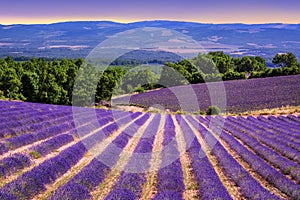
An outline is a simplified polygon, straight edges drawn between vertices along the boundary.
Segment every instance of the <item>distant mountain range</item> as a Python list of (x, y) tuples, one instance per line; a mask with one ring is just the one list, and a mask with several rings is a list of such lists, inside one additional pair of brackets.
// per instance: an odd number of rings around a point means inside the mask
[(117, 33), (136, 28), (147, 27), (154, 27), (171, 29), (185, 34), (191, 37), (195, 40), (208, 52), (221, 50), (233, 56), (254, 55), (262, 56), (270, 62), (276, 53), (285, 52), (292, 52), (300, 59), (300, 24), (257, 24), (253, 25), (241, 24), (208, 24), (188, 22), (168, 21), (147, 21), (124, 24), (107, 21), (79, 21), (77, 22), (66, 22), (50, 24), (30, 25), (0, 25), (0, 57), (10, 56), (15, 57), (26, 57), (71, 58), (86, 57), (92, 49), (93, 49), (100, 43), (111, 36)]

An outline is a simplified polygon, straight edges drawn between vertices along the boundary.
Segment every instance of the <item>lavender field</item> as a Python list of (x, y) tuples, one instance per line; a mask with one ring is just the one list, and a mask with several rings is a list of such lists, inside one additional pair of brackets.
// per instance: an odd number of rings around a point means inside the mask
[[(219, 94), (219, 98), (223, 101), (226, 100), (226, 111), (230, 113), (236, 113), (254, 110), (259, 110), (269, 108), (276, 108), (284, 106), (296, 106), (300, 104), (300, 75), (296, 75), (292, 76), (287, 76), (263, 78), (256, 79), (228, 81), (202, 84), (196, 84), (189, 86), (179, 86), (171, 88), (166, 88), (158, 90), (132, 95), (129, 100), (126, 98), (117, 98), (113, 100), (116, 105), (129, 103), (130, 104), (139, 105), (145, 107), (150, 107), (156, 104), (162, 105), (165, 109), (169, 109), (172, 111), (176, 111), (181, 110), (191, 112), (196, 112), (200, 110), (205, 112), (208, 107), (212, 105), (209, 87), (214, 88), (220, 88), (224, 87), (225, 92)], [(193, 101), (195, 105), (199, 105), (199, 108), (192, 105), (187, 106), (187, 110), (183, 107), (179, 101), (180, 99), (184, 99), (185, 102)], [(186, 93), (188, 87), (192, 87), (197, 100), (194, 101), (190, 98), (193, 97), (193, 93)], [(218, 107), (224, 107), (222, 104)]]
[[(16, 102), (0, 101), (0, 200), (23, 199), (157, 199), (300, 199), (300, 116), (292, 115), (285, 116), (253, 117), (235, 117), (179, 115), (116, 111), (100, 109), (95, 111), (96, 115), (92, 117), (86, 114), (92, 109), (83, 109), (81, 113), (73, 114), (72, 107)], [(87, 123), (76, 124), (74, 115), (80, 114)], [(136, 158), (138, 154), (147, 155), (140, 164)], [(91, 150), (98, 145), (100, 149), (95, 157)], [(108, 157), (109, 163), (104, 163), (100, 161)], [(99, 127), (95, 126), (95, 122), (100, 123)], [(138, 173), (128, 170), (135, 169)], [(117, 146), (118, 150), (113, 149)]]

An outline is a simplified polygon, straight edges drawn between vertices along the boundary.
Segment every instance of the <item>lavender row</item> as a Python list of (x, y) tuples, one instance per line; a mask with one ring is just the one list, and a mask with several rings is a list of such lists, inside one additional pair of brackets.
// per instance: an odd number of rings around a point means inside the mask
[(8, 117), (20, 115), (22, 115), (26, 116), (27, 112), (33, 112), (33, 109), (29, 108), (23, 109), (25, 108), (8, 108), (8, 109), (1, 112), (2, 113), (2, 117), (0, 118), (4, 119)]
[(51, 113), (52, 114), (63, 114), (70, 113), (70, 111), (68, 110), (54, 110), (48, 111), (50, 110), (31, 109), (26, 109), (28, 110), (21, 110), (17, 112), (7, 110), (9, 111), (5, 112), (1, 112), (1, 125), (10, 121), (10, 119), (15, 120), (21, 121), (25, 121), (29, 118), (36, 116), (44, 116)]
[[(143, 113), (138, 112), (136, 113), (131, 114), (129, 113), (123, 113), (125, 114), (123, 118), (120, 118), (102, 129), (91, 135), (83, 139), (82, 142), (89, 148), (93, 147), (95, 145), (101, 141), (106, 137), (107, 137), (113, 133), (114, 131), (118, 130), (119, 126), (121, 126), (127, 124), (142, 114)], [(82, 134), (89, 133), (90, 132), (86, 132)]]
[(11, 123), (15, 121), (23, 121), (27, 120), (29, 120), (27, 119), (37, 115), (39, 116), (42, 115), (46, 115), (50, 113), (46, 111), (42, 112), (35, 110), (28, 110), (30, 109), (26, 110), (17, 112), (10, 111), (12, 112), (1, 112), (0, 120), (0, 125), (1, 127), (8, 123)]
[(250, 120), (246, 120), (246, 119), (242, 117), (238, 117), (237, 119), (242, 122), (254, 128), (261, 133), (266, 137), (276, 141), (282, 144), (297, 150), (300, 151), (300, 142), (292, 136), (291, 136), (287, 134), (283, 134), (282, 132), (274, 131), (270, 131), (266, 128), (267, 126), (266, 124), (262, 123), (255, 123)]
[[(292, 181), (279, 172), (268, 164), (262, 159), (258, 156), (250, 151), (246, 148), (233, 137), (225, 132), (223, 130), (220, 136), (230, 147), (232, 149), (239, 155), (240, 155), (242, 159), (248, 163), (252, 169), (268, 182), (273, 185), (281, 191), (288, 195), (290, 197), (294, 199), (299, 199), (300, 197), (300, 185), (297, 184)], [(218, 132), (219, 127), (214, 126), (210, 127), (213, 129), (217, 129)], [(214, 120), (213, 120), (216, 124), (220, 124)]]
[[(1, 142), (0, 145), (0, 155), (11, 150), (18, 148), (22, 146), (26, 145), (57, 135), (68, 131), (69, 133), (74, 135), (75, 130), (77, 129), (74, 129), (74, 122), (71, 120), (72, 116), (70, 116), (59, 123), (61, 123), (61, 124), (43, 129), (38, 132), (35, 132), (31, 134), (24, 134), (13, 138), (5, 139), (7, 140)], [(108, 121), (104, 119), (108, 118), (112, 119), (111, 118), (110, 116), (106, 116), (101, 120), (100, 124), (104, 122), (108, 124)], [(94, 118), (93, 121), (89, 124), (93, 124), (96, 120)], [(97, 122), (96, 125), (92, 127), (94, 128), (98, 126)], [(86, 118), (89, 119), (89, 116)], [(78, 128), (81, 130), (83, 129)]]
[[(0, 137), (1, 138), (8, 138), (12, 137), (26, 133), (31, 133), (40, 130), (44, 128), (47, 128), (54, 125), (58, 123), (66, 122), (70, 122), (72, 118), (72, 116), (71, 115), (58, 117), (52, 114), (51, 119), (43, 119), (39, 121), (41, 122), (35, 123), (29, 123), (29, 124), (18, 121), (14, 123), (14, 122), (5, 126), (1, 128)], [(40, 120), (38, 119), (40, 118), (36, 117), (37, 120)]]
[(288, 124), (292, 124), (294, 126), (298, 126), (299, 128), (300, 124), (300, 121), (297, 122), (297, 120), (294, 120), (290, 117), (292, 116), (291, 114), (289, 118), (289, 116), (278, 116), (277, 118)]
[(285, 126), (279, 124), (267, 119), (266, 118), (262, 116), (258, 116), (257, 118), (258, 120), (270, 125), (273, 126), (273, 130), (274, 129), (285, 132), (286, 133), (290, 135), (294, 136), (294, 137), (299, 139), (299, 134), (295, 133), (297, 132), (292, 132)]
[(163, 145), (164, 147), (161, 153), (162, 160), (161, 163), (161, 167), (158, 172), (157, 189), (157, 193), (153, 199), (183, 199), (183, 194), (185, 187), (183, 180), (183, 173), (180, 161), (180, 154), (177, 147), (178, 147), (175, 136), (176, 135), (174, 122), (171, 117), (172, 116), (167, 114), (164, 129), (164, 134)]
[(0, 103), (1, 107), (18, 108), (23, 109), (27, 108), (32, 109), (40, 109), (57, 110), (66, 109), (70, 108), (70, 106), (54, 105), (49, 104), (35, 103), (26, 102), (8, 101), (4, 101), (0, 100)]
[[(49, 112), (49, 111), (45, 113), (40, 113), (39, 111), (35, 111), (38, 113), (35, 113), (27, 114), (25, 119), (19, 119), (18, 116), (12, 115), (14, 116), (8, 117), (7, 116), (7, 120), (2, 120), (4, 124), (0, 124), (1, 132), (6, 134), (7, 135), (12, 134), (10, 135), (15, 135), (16, 133), (33, 132), (46, 126), (48, 126), (53, 125), (53, 124), (69, 117), (68, 119), (72, 119), (72, 116), (79, 115), (82, 113), (72, 113), (72, 109), (67, 109), (63, 110), (57, 110)], [(106, 114), (107, 112), (103, 110), (97, 110), (97, 116)], [(84, 115), (84, 113), (81, 114)]]
[[(151, 154), (156, 133), (157, 133), (160, 120), (161, 117), (158, 113), (153, 119), (145, 130), (142, 137), (136, 147), (128, 163), (125, 168), (125, 170), (121, 175), (118, 180), (113, 189), (105, 199), (107, 200), (122, 199), (120, 198), (131, 199), (140, 199), (142, 192), (142, 188), (146, 180), (146, 171), (148, 171), (150, 166)], [(142, 172), (140, 173), (135, 173), (136, 172)], [(133, 171), (134, 173), (130, 173)]]
[(211, 146), (212, 150), (212, 154), (217, 158), (219, 164), (223, 169), (227, 177), (234, 181), (240, 188), (241, 192), (246, 198), (253, 199), (280, 199), (280, 198), (272, 194), (266, 189), (260, 185), (258, 181), (253, 178), (225, 149), (213, 135), (203, 126), (190, 116), (187, 116), (188, 119), (199, 132), (208, 144), (215, 144)]
[[(97, 157), (99, 159), (109, 166), (114, 166), (117, 162), (119, 160), (119, 156), (128, 142), (142, 125), (149, 119), (150, 115), (151, 114), (145, 114), (141, 117), (135, 120), (135, 121), (122, 131), (122, 133), (117, 136), (108, 146), (102, 154)], [(105, 135), (108, 137), (111, 133), (109, 133)]]
[[(27, 111), (23, 108), (19, 113), (14, 113), (10, 108), (6, 114), (2, 112), (0, 118), (1, 118), (0, 127), (3, 128), (2, 126), (6, 127), (16, 127), (16, 125), (20, 125), (31, 124), (32, 121), (36, 123), (37, 120), (40, 120), (41, 117), (47, 118), (53, 114), (53, 118), (61, 117), (67, 115), (77, 114), (78, 113), (73, 113), (72, 108), (73, 107), (64, 106), (60, 106), (41, 104), (37, 104), (34, 108), (28, 107)], [(96, 110), (92, 110), (97, 113), (101, 112), (101, 116), (103, 114), (102, 110), (98, 109)], [(88, 112), (89, 109), (81, 109), (80, 111), (84, 112)], [(21, 105), (25, 106), (31, 103), (24, 103)], [(14, 105), (14, 103), (10, 101), (9, 105), (10, 104)], [(11, 126), (9, 126), (10, 124), (12, 122)]]
[[(40, 130), (44, 128), (47, 128), (54, 125), (59, 124), (63, 122), (70, 122), (74, 127), (73, 117), (76, 117), (77, 113), (72, 114), (74, 113), (60, 111), (53, 113), (52, 112), (47, 114), (49, 115), (42, 116), (36, 115), (38, 116), (30, 116), (32, 117), (27, 120), (23, 121), (12, 122), (5, 125), (4, 130), (0, 131), (6, 135), (7, 136), (11, 135), (12, 136), (16, 135), (18, 133), (22, 134), (23, 133), (32, 133), (38, 130)], [(84, 118), (90, 119), (93, 116), (84, 116), (86, 117), (81, 117), (80, 120), (84, 120)]]
[(15, 153), (17, 154), (14, 154), (1, 160), (0, 161), (0, 178), (2, 178), (10, 175), (26, 167), (30, 166), (31, 162), (29, 157), (25, 155), (19, 153)]
[(33, 168), (32, 170), (25, 173), (20, 176), (15, 180), (9, 183), (0, 189), (0, 196), (5, 197), (11, 197), (8, 199), (30, 199), (41, 192), (46, 190), (45, 186), (54, 182), (57, 178), (61, 176), (66, 172), (73, 166), (83, 157), (87, 150), (83, 144), (80, 142), (63, 151), (56, 156), (52, 158)]
[[(51, 200), (58, 199), (67, 199), (71, 200), (80, 199), (90, 199), (91, 197), (90, 192), (94, 190), (104, 179), (108, 173), (111, 168), (107, 166), (114, 166), (116, 163), (122, 150), (126, 145), (129, 139), (125, 129), (114, 141), (114, 144), (112, 143), (106, 148), (104, 152), (95, 158), (77, 174), (70, 180), (64, 185), (57, 189), (54, 193), (50, 198)], [(117, 128), (115, 129), (110, 129), (109, 133), (105, 131), (101, 132), (103, 136), (97, 137), (97, 142), (92, 144), (94, 145), (102, 141), (106, 136), (105, 134), (112, 134)], [(137, 123), (143, 124), (149, 117), (148, 115), (142, 116)], [(135, 118), (142, 113), (135, 113), (127, 118)], [(138, 126), (134, 123), (129, 126)], [(118, 148), (115, 147), (115, 144), (118, 144)], [(107, 161), (104, 165), (103, 161)], [(114, 128), (117, 126), (111, 126)], [(118, 123), (113, 123), (116, 125)]]
[(282, 116), (276, 117), (272, 116), (268, 116), (268, 118), (269, 120), (281, 125), (289, 128), (289, 130), (294, 131), (300, 134), (299, 125), (300, 127), (300, 125), (295, 122), (289, 120)]
[(262, 116), (259, 116), (256, 118), (252, 116), (248, 116), (247, 119), (253, 122), (264, 126), (270, 130), (273, 130), (277, 132), (283, 132), (283, 133), (294, 137), (297, 138), (298, 134), (294, 134), (294, 132), (289, 130), (286, 126), (282, 126), (277, 123), (272, 122), (274, 121), (269, 120)]
[(42, 156), (44, 156), (51, 152), (52, 152), (57, 149), (64, 145), (69, 143), (73, 141), (74, 141), (73, 136), (68, 134), (63, 134), (54, 137), (42, 143), (31, 148), (30, 147), (30, 151), (36, 152)]
[(73, 200), (78, 200), (91, 199), (90, 191), (94, 190), (104, 179), (108, 173), (110, 169), (110, 168), (98, 160), (99, 159), (94, 158), (93, 160), (78, 173), (69, 181), (65, 184), (56, 190), (55, 190), (53, 194), (49, 199), (52, 200), (64, 199)]
[(297, 134), (296, 134), (292, 131), (288, 131), (283, 129), (277, 128), (270, 124), (257, 119), (251, 116), (248, 116), (247, 119), (241, 117), (237, 118), (244, 121), (247, 120), (249, 124), (250, 123), (257, 127), (262, 129), (273, 133), (273, 135), (275, 135), (279, 136), (279, 138), (285, 138), (290, 142), (294, 142), (298, 143), (300, 142), (300, 138), (298, 138)]
[[(237, 126), (242, 132), (242, 130), (250, 136), (257, 139), (259, 141), (272, 148), (284, 156), (299, 163), (300, 163), (300, 152), (285, 145), (275, 141), (274, 140), (267, 137), (267, 132), (260, 132), (260, 134), (256, 134), (256, 131), (260, 131), (256, 129), (247, 125), (244, 123), (239, 122), (239, 121), (232, 117), (227, 117), (227, 119), (231, 121), (236, 124), (237, 124)], [(242, 127), (246, 127), (246, 129), (244, 128)]]
[(212, 165), (206, 156), (201, 156), (202, 149), (199, 143), (192, 130), (184, 119), (180, 115), (176, 115), (176, 118), (182, 129), (184, 134), (185, 141), (189, 141), (192, 140), (192, 143), (187, 142), (188, 146), (187, 152), (191, 160), (191, 163), (196, 182), (199, 188), (200, 199), (206, 200), (215, 199), (232, 199), (228, 192), (220, 180)]
[(300, 123), (300, 118), (295, 116), (296, 115), (292, 115), (290, 114), (286, 117), (298, 123)]
[[(71, 180), (54, 192), (50, 199), (89, 199), (91, 196), (89, 192), (90, 191), (102, 182), (109, 170), (109, 167), (108, 167), (97, 159), (95, 158), (75, 176)], [(128, 113), (124, 113), (124, 118), (120, 118), (118, 122), (115, 122), (107, 126), (101, 131), (99, 131), (83, 140), (83, 143), (87, 146), (91, 147), (100, 142), (108, 135), (115, 131), (120, 127), (117, 125), (124, 125), (137, 117), (142, 113), (137, 113), (130, 115)], [(91, 130), (84, 129), (80, 131), (85, 131), (90, 132)]]
[[(274, 121), (274, 119), (270, 120), (269, 117), (267, 118), (263, 116), (258, 116), (257, 119), (268, 124), (277, 128), (279, 128), (288, 132), (290, 132), (291, 131), (287, 125), (285, 123), (283, 126), (282, 122), (284, 121), (279, 120), (279, 122)], [(298, 131), (300, 130), (295, 130)], [(289, 123), (288, 125), (290, 125)]]
[[(28, 103), (18, 102), (20, 107), (16, 107), (17, 103), (15, 102), (8, 102), (8, 107), (5, 111), (4, 109), (1, 113), (2, 113), (1, 120), (2, 118), (2, 117), (9, 117), (14, 116), (18, 117), (18, 116), (22, 117), (17, 119), (22, 119), (23, 117), (21, 116), (27, 116), (27, 113), (34, 112), (44, 112), (63, 111), (70, 110), (71, 107), (63, 106), (58, 106), (43, 104), (34, 104)], [(0, 102), (0, 105), (3, 106), (3, 102), (4, 101)]]
[(12, 138), (7, 139), (1, 143), (0, 144), (0, 155), (2, 155), (4, 153), (10, 151), (8, 150), (13, 150), (23, 146), (31, 144), (40, 140), (46, 139), (47, 138), (52, 137), (59, 134), (64, 132), (69, 131), (73, 128), (68, 122), (66, 122), (64, 123), (54, 127), (51, 127), (42, 131), (31, 134), (25, 134)]
[[(257, 155), (269, 162), (278, 168), (285, 174), (291, 174), (293, 178), (299, 181), (300, 179), (299, 166), (295, 163), (288, 159), (283, 157), (278, 153), (263, 145), (255, 138), (251, 137), (250, 136), (246, 134), (236, 126), (229, 121), (227, 119), (224, 125), (223, 129), (230, 132), (233, 135), (238, 138), (244, 143), (248, 145)], [(220, 126), (222, 126), (220, 122), (224, 123), (223, 122), (224, 119), (220, 117), (217, 117), (218, 121), (214, 120), (212, 121)]]

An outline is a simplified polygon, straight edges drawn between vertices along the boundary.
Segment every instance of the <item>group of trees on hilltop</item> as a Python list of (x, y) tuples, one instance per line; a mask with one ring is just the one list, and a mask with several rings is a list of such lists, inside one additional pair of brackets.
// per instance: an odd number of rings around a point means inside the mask
[[(282, 54), (277, 54), (273, 59), (274, 68), (268, 68), (265, 59), (258, 56), (248, 56), (233, 58), (221, 51), (219, 52), (211, 52), (206, 55), (204, 54), (200, 54), (196, 57), (190, 60), (185, 60), (175, 63), (166, 63), (166, 65), (175, 70), (181, 73), (189, 83), (200, 83), (213, 81), (230, 80), (251, 78), (268, 77), (272, 76), (291, 75), (300, 74), (300, 65), (297, 61), (296, 56), (290, 52)], [(178, 85), (180, 83), (174, 83), (174, 85)]]
[(297, 66), (298, 62), (297, 64), (297, 59), (295, 55), (293, 53), (289, 52), (287, 53), (279, 53), (274, 57), (272, 61), (276, 66), (281, 67), (290, 67)]
[[(174, 63), (166, 63), (162, 69), (157, 68), (153, 70), (143, 66), (137, 70), (136, 66), (111, 66), (103, 72), (98, 73), (94, 66), (87, 65), (83, 59), (75, 59), (49, 60), (33, 58), (27, 61), (15, 61), (9, 57), (0, 60), (0, 98), (5, 98), (44, 103), (71, 105), (74, 92), (79, 97), (92, 99), (91, 95), (86, 97), (86, 87), (91, 87), (95, 102), (102, 100), (110, 100), (113, 94), (117, 95), (134, 92), (142, 92), (146, 90), (162, 87), (167, 87), (191, 83), (191, 84), (216, 81), (263, 77), (300, 74), (300, 66), (295, 55), (291, 53), (283, 53), (275, 55), (273, 62), (276, 68), (268, 68), (264, 59), (258, 56), (246, 56), (239, 58), (233, 58), (223, 52), (211, 52), (206, 55), (200, 54), (194, 58), (189, 60), (184, 60)], [(90, 74), (81, 80), (82, 85), (74, 91), (74, 85), (76, 77), (80, 72)], [(98, 84), (91, 86), (84, 82), (93, 79)], [(88, 71), (83, 71), (83, 69), (88, 69)]]

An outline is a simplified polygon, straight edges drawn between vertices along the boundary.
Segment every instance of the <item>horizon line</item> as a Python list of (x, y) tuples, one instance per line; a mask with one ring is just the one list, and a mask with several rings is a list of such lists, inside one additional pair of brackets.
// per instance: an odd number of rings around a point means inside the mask
[(234, 24), (254, 25), (271, 24), (280, 24), (285, 25), (283, 24), (290, 25), (299, 25), (300, 23), (296, 23), (278, 22), (229, 22), (203, 22), (199, 21), (185, 20), (159, 19), (155, 19), (135, 20), (126, 20), (122, 21), (120, 20), (116, 20), (102, 19), (104, 20), (98, 19), (100, 20), (94, 19), (90, 20), (86, 19), (78, 19), (80, 20), (73, 19), (75, 20), (69, 19), (71, 20), (61, 20), (45, 22), (36, 22), (6, 23), (0, 23), (0, 25), (8, 26), (19, 25), (48, 25), (62, 23), (82, 22), (109, 22), (121, 24), (129, 24), (141, 22), (152, 22), (156, 21), (161, 22), (165, 21), (170, 22), (184, 22), (188, 23), (207, 24), (219, 25)]

